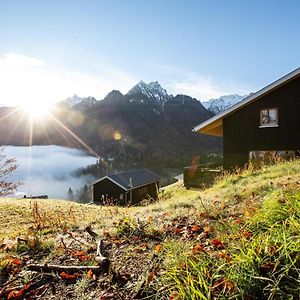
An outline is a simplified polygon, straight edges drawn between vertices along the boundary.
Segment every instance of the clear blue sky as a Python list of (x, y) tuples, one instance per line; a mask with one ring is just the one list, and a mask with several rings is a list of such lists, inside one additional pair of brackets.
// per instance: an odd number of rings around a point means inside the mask
[[(126, 92), (135, 83), (140, 80), (149, 81), (157, 80), (171, 93), (188, 93), (203, 100), (223, 94), (238, 93), (242, 94), (257, 90), (300, 66), (300, 1), (255, 0), (251, 1), (151, 0), (113, 0), (31, 1), (0, 0), (0, 78), (8, 88), (0, 96), (0, 103), (16, 102), (22, 91), (26, 99), (34, 87), (40, 90), (33, 92), (32, 98), (42, 97), (44, 91), (51, 98), (60, 98), (77, 93), (81, 96), (92, 95), (99, 99), (113, 88)], [(11, 81), (16, 78), (12, 88)], [(24, 83), (21, 78), (27, 78)]]

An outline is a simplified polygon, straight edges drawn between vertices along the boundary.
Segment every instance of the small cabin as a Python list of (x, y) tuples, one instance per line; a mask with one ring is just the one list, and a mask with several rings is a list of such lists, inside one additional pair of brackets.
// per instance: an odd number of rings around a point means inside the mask
[(228, 170), (238, 167), (243, 167), (251, 161), (256, 161), (265, 158), (272, 159), (277, 156), (282, 157), (290, 157), (299, 156), (300, 142), (300, 68), (299, 68), (249, 96), (227, 110), (207, 120), (194, 128), (196, 132), (209, 135), (223, 137), (223, 169)]
[(106, 205), (120, 205), (124, 206), (137, 204), (138, 203), (145, 199), (150, 199), (157, 200), (158, 196), (160, 176), (147, 169), (142, 169), (140, 170), (136, 170), (120, 173), (107, 175), (92, 184), (93, 190), (93, 202), (97, 204)]

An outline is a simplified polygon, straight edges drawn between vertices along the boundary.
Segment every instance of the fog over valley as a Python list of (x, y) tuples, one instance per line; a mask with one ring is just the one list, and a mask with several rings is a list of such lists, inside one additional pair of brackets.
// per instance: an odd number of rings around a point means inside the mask
[(76, 177), (74, 172), (78, 169), (96, 163), (96, 158), (87, 154), (82, 150), (53, 145), (47, 146), (34, 146), (30, 147), (22, 146), (4, 146), (5, 152), (8, 158), (16, 158), (18, 166), (17, 170), (12, 173), (10, 177), (11, 181), (17, 181), (21, 183), (13, 197), (23, 197), (25, 193), (27, 196), (34, 195), (39, 195), (46, 194), (50, 198), (68, 199), (67, 193), (70, 186), (74, 192), (74, 193), (85, 185), (90, 183), (95, 179), (91, 176), (84, 176)]

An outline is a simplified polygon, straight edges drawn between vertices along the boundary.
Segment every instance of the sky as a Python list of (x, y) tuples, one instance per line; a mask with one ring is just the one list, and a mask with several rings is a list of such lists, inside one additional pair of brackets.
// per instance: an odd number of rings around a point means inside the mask
[(256, 0), (249, 1), (231, 0), (225, 1), (209, 0), (70, 0), (28, 0), (24, 1), (10, 0), (0, 0), (0, 105), (21, 105), (59, 101), (76, 94), (82, 97), (93, 96), (100, 101), (110, 90), (117, 89), (125, 93), (140, 80), (148, 82), (157, 80), (170, 94), (187, 94), (203, 101), (223, 95), (236, 93), (242, 95), (254, 92), (299, 67), (300, 58), (299, 19), (300, 1)]
[(89, 184), (96, 179), (89, 176), (82, 176), (78, 177), (73, 174), (79, 169), (96, 163), (96, 158), (88, 155), (81, 150), (52, 145), (47, 146), (34, 146), (30, 147), (12, 146), (5, 146), (5, 154), (9, 157), (17, 157), (18, 168), (10, 174), (10, 180), (13, 182), (22, 182), (13, 196), (18, 197), (28, 196), (47, 195), (51, 198), (67, 199), (69, 186), (73, 191), (75, 195), (80, 187), (82, 189), (85, 184)]

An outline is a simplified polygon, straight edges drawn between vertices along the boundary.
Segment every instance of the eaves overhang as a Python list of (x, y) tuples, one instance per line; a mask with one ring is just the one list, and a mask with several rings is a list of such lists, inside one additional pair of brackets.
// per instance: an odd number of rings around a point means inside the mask
[(233, 113), (239, 110), (253, 102), (256, 101), (267, 94), (279, 88), (300, 75), (300, 68), (297, 69), (265, 87), (257, 92), (250, 95), (238, 103), (234, 105), (225, 111), (216, 115), (200, 124), (193, 129), (194, 132), (215, 136), (223, 136), (223, 119)]

